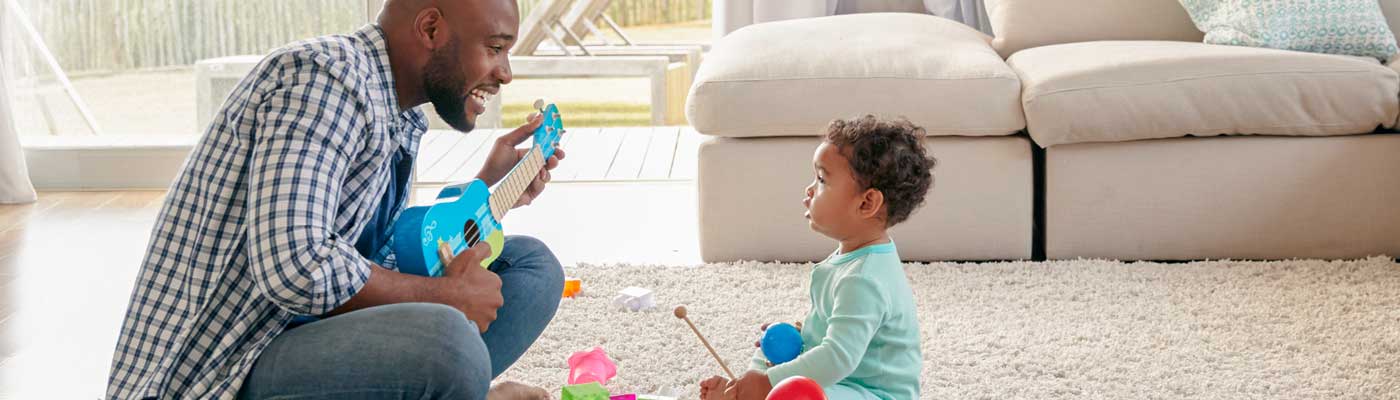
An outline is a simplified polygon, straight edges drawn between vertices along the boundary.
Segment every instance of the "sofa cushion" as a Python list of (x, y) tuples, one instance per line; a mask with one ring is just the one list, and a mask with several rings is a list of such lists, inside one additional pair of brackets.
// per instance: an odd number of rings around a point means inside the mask
[(1374, 59), (1183, 42), (1121, 41), (1065, 44), (1023, 50), (1008, 61), (1021, 77), (1025, 88), (1022, 99), (1031, 137), (1042, 146), (1089, 142), (1109, 142), (1197, 135), (1250, 134), (1317, 136), (1370, 133), (1380, 126), (1393, 126), (1400, 111), (1400, 76)]
[(1200, 42), (1205, 34), (1198, 30), (1178, 0), (986, 0), (986, 8), (994, 34), (993, 47), (1005, 58), (1023, 49), (1056, 44), (1106, 40), (1159, 40)]
[[(1398, 41), (1400, 41), (1400, 1), (1381, 1), (1382, 12), (1386, 15), (1391, 30), (1396, 36)], [(1400, 54), (1398, 54), (1390, 60), (1388, 64), (1390, 67), (1400, 73)], [(1400, 120), (1397, 121), (1395, 126), (1396, 130), (1400, 130)]]
[(687, 104), (688, 121), (701, 133), (716, 136), (817, 136), (831, 120), (869, 114), (885, 117), (904, 117), (925, 128), (930, 135), (955, 135), (976, 136), (1012, 134), (1024, 128), (1018, 77), (990, 47), (987, 36), (960, 23), (930, 15), (902, 13), (873, 13), (783, 21), (746, 26), (717, 41), (697, 73)]
[[(1397, 72), (1397, 75), (1400, 75), (1400, 54), (1398, 54), (1390, 60), (1388, 64), (1391, 68)], [(1396, 129), (1396, 130), (1400, 130), (1400, 115), (1398, 115), (1396, 123), (1392, 127)]]

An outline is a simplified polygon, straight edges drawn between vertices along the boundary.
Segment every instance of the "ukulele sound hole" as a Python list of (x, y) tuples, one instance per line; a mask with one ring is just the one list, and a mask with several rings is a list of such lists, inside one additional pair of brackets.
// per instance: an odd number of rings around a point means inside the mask
[(464, 226), (463, 230), (464, 234), (464, 238), (468, 248), (476, 245), (479, 241), (480, 231), (476, 221), (474, 220), (468, 220)]

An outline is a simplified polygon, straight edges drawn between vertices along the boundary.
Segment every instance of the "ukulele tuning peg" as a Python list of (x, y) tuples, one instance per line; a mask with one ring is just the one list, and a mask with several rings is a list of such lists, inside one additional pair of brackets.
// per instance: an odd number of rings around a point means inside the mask
[(545, 106), (543, 99), (536, 99), (533, 103), (533, 108), (540, 111), (542, 113)]

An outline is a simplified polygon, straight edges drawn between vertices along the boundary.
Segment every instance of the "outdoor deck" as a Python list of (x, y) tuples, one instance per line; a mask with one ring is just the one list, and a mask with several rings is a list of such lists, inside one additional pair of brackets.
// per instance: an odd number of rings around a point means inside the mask
[[(678, 181), (693, 180), (696, 176), (696, 153), (702, 136), (689, 126), (660, 127), (567, 128), (560, 147), (566, 150), (566, 159), (552, 174), (552, 180), (558, 182)], [(421, 142), (416, 170), (416, 183), (424, 185), (444, 184), (472, 179), (483, 164), (492, 142), (510, 129), (489, 129), (465, 135), (450, 130), (434, 130), (425, 135)]]

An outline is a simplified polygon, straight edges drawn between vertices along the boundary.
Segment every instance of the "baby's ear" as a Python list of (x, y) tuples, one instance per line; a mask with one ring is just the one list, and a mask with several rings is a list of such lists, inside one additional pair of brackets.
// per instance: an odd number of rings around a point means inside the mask
[(860, 207), (860, 213), (862, 217), (869, 218), (878, 218), (883, 219), (884, 207), (884, 197), (882, 192), (874, 188), (868, 188), (862, 195), (862, 201)]

